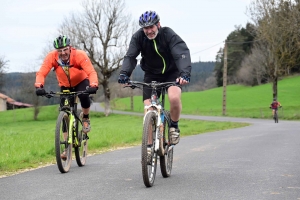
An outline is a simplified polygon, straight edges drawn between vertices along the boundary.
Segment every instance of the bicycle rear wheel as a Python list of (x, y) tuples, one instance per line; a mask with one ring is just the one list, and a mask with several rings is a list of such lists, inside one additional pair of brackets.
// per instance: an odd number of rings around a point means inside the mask
[(73, 141), (76, 141), (74, 146), (76, 161), (79, 167), (80, 166), (84, 166), (86, 162), (87, 157), (88, 139), (86, 133), (85, 134), (82, 130), (82, 122), (83, 114), (81, 110), (79, 110), (78, 109), (77, 114), (80, 120), (81, 121), (77, 120), (76, 135), (76, 139)]
[(278, 114), (276, 110), (275, 117), (275, 123), (278, 123)]
[[(71, 165), (72, 159), (72, 143), (68, 144), (69, 122), (69, 117), (67, 112), (61, 111), (57, 119), (56, 125), (55, 136), (55, 147), (56, 159), (58, 168), (61, 173), (65, 173), (69, 171)], [(60, 156), (64, 153), (65, 150), (65, 157)]]
[(170, 146), (169, 130), (169, 126), (167, 122), (167, 118), (169, 121), (170, 117), (170, 113), (171, 112), (167, 111), (165, 113), (165, 119), (163, 125), (163, 141), (165, 152), (164, 156), (160, 156), (160, 167), (162, 176), (166, 178), (170, 176), (171, 174), (173, 159), (173, 153), (174, 149), (173, 146)]
[[(153, 186), (156, 174), (157, 162), (157, 152), (154, 151), (155, 142), (156, 124), (156, 116), (154, 112), (150, 112), (146, 114), (144, 122), (142, 142), (141, 157), (142, 170), (143, 180), (146, 187), (150, 187)], [(151, 155), (149, 154), (148, 156), (148, 148), (151, 148)]]

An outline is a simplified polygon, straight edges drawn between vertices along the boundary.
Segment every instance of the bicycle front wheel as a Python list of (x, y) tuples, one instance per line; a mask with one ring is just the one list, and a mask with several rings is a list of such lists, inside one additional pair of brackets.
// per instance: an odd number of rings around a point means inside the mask
[(157, 152), (154, 151), (156, 130), (156, 116), (154, 112), (150, 112), (146, 114), (143, 129), (142, 145), (141, 154), (141, 158), (142, 170), (143, 180), (146, 187), (150, 187), (153, 186), (156, 174), (157, 162)]
[(57, 119), (56, 125), (55, 136), (55, 147), (56, 159), (58, 168), (61, 173), (65, 173), (69, 171), (71, 165), (72, 159), (72, 143), (68, 143), (69, 129), (69, 117), (67, 113), (63, 111), (61, 111)]
[(167, 122), (168, 119), (172, 119), (170, 117), (170, 113), (171, 112), (167, 111), (165, 113), (165, 119), (163, 125), (163, 145), (165, 152), (166, 153), (162, 156), (160, 156), (160, 167), (162, 176), (166, 178), (170, 176), (171, 174), (172, 167), (173, 161), (173, 153), (174, 149), (173, 146), (170, 146), (169, 130), (169, 126)]
[(85, 165), (87, 157), (88, 139), (87, 134), (83, 132), (82, 125), (83, 112), (80, 111), (82, 110), (78, 110), (77, 113), (79, 117), (80, 121), (78, 119), (77, 123), (76, 132), (76, 137), (74, 138), (74, 142), (75, 142), (74, 146), (76, 161), (78, 165), (80, 167)]

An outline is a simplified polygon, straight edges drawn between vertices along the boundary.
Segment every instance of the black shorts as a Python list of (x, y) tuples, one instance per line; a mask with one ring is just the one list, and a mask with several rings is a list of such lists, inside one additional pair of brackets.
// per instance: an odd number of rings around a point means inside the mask
[[(72, 92), (79, 91), (85, 91), (87, 86), (89, 86), (89, 84), (90, 84), (88, 79), (85, 79), (74, 87), (70, 87), (72, 88), (62, 86), (61, 88), (61, 92), (62, 91), (66, 89), (68, 89)], [(79, 95), (78, 96), (80, 100), (81, 106), (83, 108), (89, 108), (91, 103), (91, 101), (89, 97), (89, 94), (81, 94)], [(63, 105), (64, 101), (64, 99), (61, 100), (61, 105)]]
[[(175, 72), (169, 72), (165, 74), (153, 74), (145, 73), (144, 80), (145, 83), (151, 83), (152, 81), (163, 82), (172, 82), (176, 81), (176, 80), (179, 76), (179, 72), (177, 71)], [(143, 87), (143, 101), (151, 98), (151, 93), (152, 91), (150, 87), (144, 86)], [(158, 89), (157, 92), (158, 97), (160, 97), (160, 96), (162, 89)], [(177, 87), (181, 88), (180, 86)]]

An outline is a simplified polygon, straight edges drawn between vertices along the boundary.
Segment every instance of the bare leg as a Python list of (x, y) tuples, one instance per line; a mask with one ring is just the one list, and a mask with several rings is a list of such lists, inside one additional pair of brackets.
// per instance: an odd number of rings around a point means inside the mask
[(90, 110), (90, 108), (82, 108), (83, 113), (84, 115), (88, 115)]
[[(144, 106), (147, 106), (151, 104), (150, 99), (146, 99), (145, 101), (144, 99)], [(146, 114), (147, 110), (145, 108), (144, 111), (144, 116)]]
[(171, 86), (168, 90), (168, 96), (170, 103), (170, 110), (171, 120), (175, 122), (178, 121), (179, 121), (182, 108), (181, 99), (181, 89), (179, 87), (175, 86)]
[(64, 137), (65, 142), (66, 141), (68, 136), (68, 133), (66, 132), (63, 133)]

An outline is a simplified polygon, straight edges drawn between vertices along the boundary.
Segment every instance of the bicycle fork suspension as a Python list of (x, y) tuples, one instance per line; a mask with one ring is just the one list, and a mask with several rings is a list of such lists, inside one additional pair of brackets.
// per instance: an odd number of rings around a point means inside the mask
[(68, 144), (71, 144), (72, 142), (72, 133), (75, 132), (75, 119), (74, 115), (71, 114), (69, 115), (70, 117), (69, 129), (68, 136)]
[(165, 154), (164, 143), (164, 119), (165, 121), (164, 116), (164, 114), (162, 113), (158, 113), (159, 123), (158, 121), (157, 127), (158, 127), (156, 132), (157, 136), (158, 143), (157, 147), (160, 151), (159, 150), (159, 155), (162, 156)]

